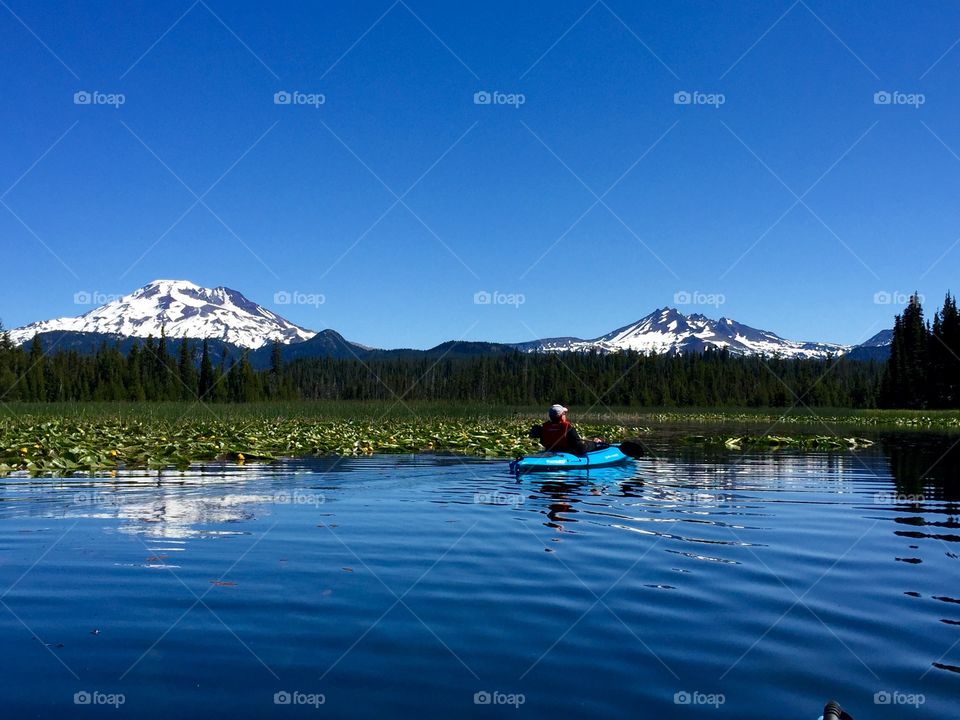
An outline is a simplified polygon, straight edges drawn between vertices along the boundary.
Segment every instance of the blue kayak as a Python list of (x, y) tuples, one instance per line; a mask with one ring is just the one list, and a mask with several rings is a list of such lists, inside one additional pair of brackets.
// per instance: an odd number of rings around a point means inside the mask
[(610, 446), (581, 456), (563, 452), (544, 452), (519, 458), (511, 463), (510, 470), (515, 473), (537, 471), (580, 470), (613, 466), (623, 464), (630, 459), (617, 446)]

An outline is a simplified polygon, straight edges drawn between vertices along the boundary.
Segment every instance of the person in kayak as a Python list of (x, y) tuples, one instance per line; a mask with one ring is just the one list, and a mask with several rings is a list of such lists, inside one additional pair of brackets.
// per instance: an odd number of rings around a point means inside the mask
[(529, 437), (538, 439), (546, 451), (566, 452), (579, 456), (608, 446), (600, 437), (587, 441), (582, 439), (575, 428), (567, 418), (568, 409), (560, 404), (553, 404), (548, 411), (549, 420), (541, 425), (534, 425), (529, 432)]

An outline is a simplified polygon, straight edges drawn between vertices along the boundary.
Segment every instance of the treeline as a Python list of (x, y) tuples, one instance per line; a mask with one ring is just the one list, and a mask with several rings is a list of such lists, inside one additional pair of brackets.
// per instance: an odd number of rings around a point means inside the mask
[(310, 399), (445, 400), (518, 405), (555, 402), (591, 406), (619, 406), (786, 407), (798, 402), (812, 406), (874, 408), (883, 368), (881, 363), (830, 359), (806, 360), (734, 356), (725, 350), (710, 350), (702, 354), (668, 355), (646, 355), (630, 352), (606, 354), (592, 353), (536, 354), (514, 353), (465, 359), (380, 360), (367, 363), (344, 359), (316, 359), (295, 361), (284, 369), (284, 378), (290, 378), (302, 398)]
[(926, 322), (919, 296), (914, 294), (904, 312), (895, 318), (890, 357), (887, 364), (879, 396), (879, 406), (891, 408), (960, 408), (960, 319), (955, 298), (948, 293), (941, 308), (934, 315), (932, 323)]
[(810, 406), (864, 408), (875, 407), (884, 370), (882, 363), (828, 359), (806, 360), (734, 356), (723, 350), (677, 356), (612, 353), (527, 354), (522, 352), (454, 358), (398, 358), (371, 360), (322, 358), (298, 359), (284, 366), (279, 345), (274, 345), (270, 368), (260, 371), (253, 369), (246, 356), (211, 358), (207, 342), (181, 342), (176, 354), (169, 352), (166, 337), (135, 343), (125, 356), (117, 347), (103, 345), (92, 355), (70, 350), (46, 354), (39, 339), (17, 348), (4, 336), (0, 336), (0, 401), (178, 401), (200, 399), (213, 402), (307, 399), (411, 401), (420, 400), (521, 405), (560, 402), (582, 405), (621, 406), (787, 407), (799, 402)]
[(182, 341), (176, 354), (169, 352), (167, 338), (162, 335), (158, 340), (151, 337), (141, 343), (135, 342), (125, 355), (117, 347), (104, 344), (92, 355), (71, 350), (46, 353), (40, 338), (19, 347), (13, 345), (0, 327), (0, 402), (161, 401), (203, 400), (213, 402), (252, 402), (271, 399), (296, 399), (296, 389), (282, 376), (279, 344), (273, 347), (271, 367), (263, 371), (254, 371), (246, 355), (231, 360), (224, 351), (220, 358), (211, 358), (208, 341)]

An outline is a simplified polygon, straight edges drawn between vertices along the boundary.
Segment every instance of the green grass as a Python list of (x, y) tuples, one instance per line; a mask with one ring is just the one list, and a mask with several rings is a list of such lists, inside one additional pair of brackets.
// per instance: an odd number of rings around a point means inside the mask
[[(464, 419), (488, 418), (497, 419), (537, 419), (545, 416), (545, 407), (467, 404), (450, 402), (295, 401), (245, 404), (153, 403), (59, 403), (37, 404), (22, 403), (4, 404), (0, 412), (11, 417), (157, 419), (258, 419), (277, 418), (361, 420), (433, 418)], [(842, 425), (854, 427), (875, 427), (949, 429), (960, 428), (960, 410), (857, 410), (842, 408), (677, 408), (573, 407), (570, 419), (580, 422), (634, 426), (651, 426), (679, 424), (750, 423), (779, 423), (791, 425)]]

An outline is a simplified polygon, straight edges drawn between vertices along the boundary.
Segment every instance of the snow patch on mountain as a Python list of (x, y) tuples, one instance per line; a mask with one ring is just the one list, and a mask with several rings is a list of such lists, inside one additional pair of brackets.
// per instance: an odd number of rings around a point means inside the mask
[(205, 288), (188, 281), (176, 280), (156, 280), (123, 297), (95, 308), (78, 317), (68, 317), (38, 322), (10, 331), (10, 338), (17, 344), (29, 341), (34, 334), (52, 331), (90, 332), (144, 338), (150, 335), (158, 338), (163, 330), (171, 338), (219, 339), (245, 348), (255, 349), (277, 340), (283, 343), (301, 342), (313, 337), (316, 333), (296, 325), (253, 302), (237, 291), (225, 287)]

